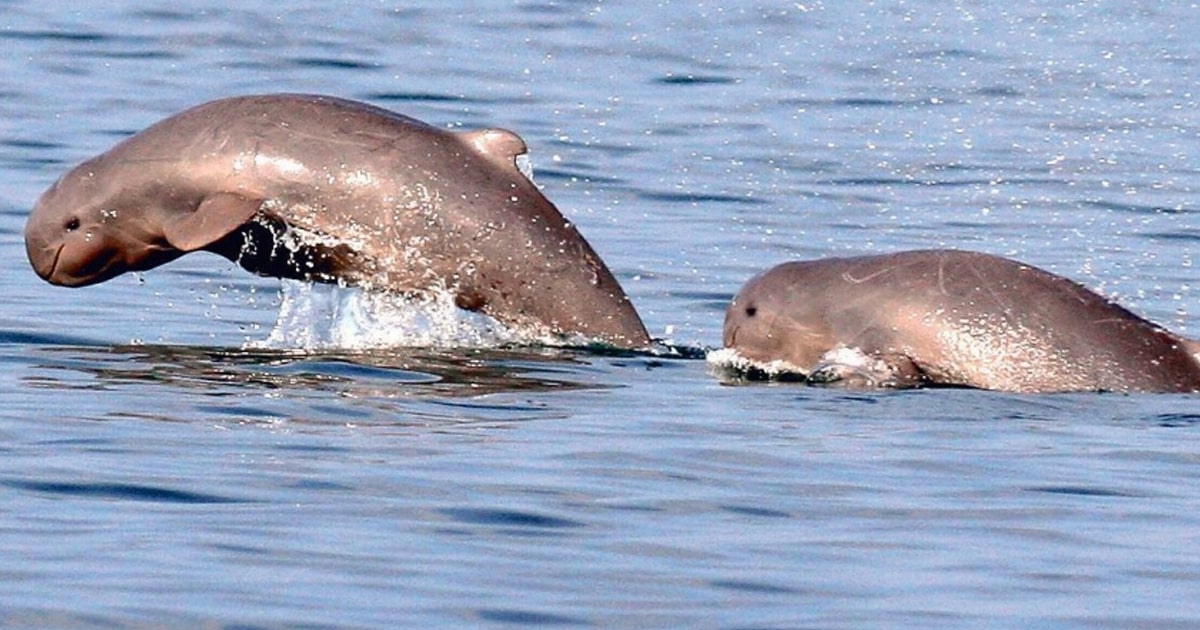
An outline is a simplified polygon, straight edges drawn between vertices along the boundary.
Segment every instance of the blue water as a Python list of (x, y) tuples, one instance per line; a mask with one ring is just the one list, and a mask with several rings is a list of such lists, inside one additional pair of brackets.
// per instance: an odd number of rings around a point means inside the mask
[(0, 625), (8, 627), (392, 628), (396, 627), (803, 628), (1192, 628), (1200, 624), (1200, 397), (1167, 395), (1013, 395), (973, 391), (858, 392), (783, 384), (725, 384), (702, 360), (560, 350), (417, 349), (321, 350), (267, 344), (286, 299), (277, 281), (252, 277), (215, 256), (193, 255), (154, 271), (75, 291), (43, 285), (25, 263), (21, 231), (31, 203), (64, 170), (160, 118), (212, 97), (303, 90), (366, 100), (442, 126), (513, 128), (529, 142), (538, 182), (617, 273), (654, 335), (693, 349), (719, 345), (723, 305), (752, 273), (787, 259), (947, 245), (1021, 258), (1091, 285), (1170, 329), (1200, 335), (1193, 259), (1200, 246), (1200, 10), (1190, 3), (858, 2), (507, 2), (236, 3), (175, 2), (0, 3), (0, 294)]

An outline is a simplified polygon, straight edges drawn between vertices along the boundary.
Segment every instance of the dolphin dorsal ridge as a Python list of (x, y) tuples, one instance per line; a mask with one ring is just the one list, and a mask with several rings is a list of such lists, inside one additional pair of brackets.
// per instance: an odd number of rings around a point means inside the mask
[(496, 128), (490, 128), (462, 133), (464, 140), (478, 153), (493, 162), (516, 168), (516, 158), (529, 152), (525, 142), (516, 134), (508, 130)]

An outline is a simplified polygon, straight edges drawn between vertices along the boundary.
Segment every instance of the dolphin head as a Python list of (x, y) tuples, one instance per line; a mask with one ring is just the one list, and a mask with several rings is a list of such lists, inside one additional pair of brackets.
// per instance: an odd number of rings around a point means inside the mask
[(35, 272), (46, 281), (61, 286), (78, 287), (100, 283), (126, 272), (150, 270), (189, 252), (207, 248), (251, 219), (263, 200), (212, 190), (201, 192), (178, 171), (161, 162), (126, 161), (104, 153), (70, 170), (43, 194), (30, 213), (25, 230), (26, 254)]
[(791, 265), (786, 263), (760, 274), (749, 280), (738, 292), (727, 308), (723, 328), (723, 344), (748, 360), (765, 363), (784, 361), (796, 369), (806, 371), (816, 363), (824, 352), (832, 348), (831, 333), (823, 318), (814, 316), (813, 299), (805, 285), (805, 278)]
[(93, 159), (68, 172), (43, 194), (30, 213), (25, 230), (26, 252), (32, 267), (39, 276), (52, 284), (75, 287), (99, 283), (126, 272), (148, 269), (166, 262), (181, 254), (145, 223), (145, 208), (138, 203), (136, 191), (121, 185), (120, 180)]

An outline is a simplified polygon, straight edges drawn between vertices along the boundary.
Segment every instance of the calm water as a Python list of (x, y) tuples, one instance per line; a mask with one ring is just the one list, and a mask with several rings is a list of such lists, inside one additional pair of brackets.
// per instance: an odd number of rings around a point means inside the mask
[(544, 350), (396, 349), (304, 351), (310, 334), (336, 325), (317, 316), (305, 326), (278, 314), (294, 306), (276, 281), (253, 278), (214, 256), (194, 255), (164, 268), (75, 292), (42, 284), (27, 267), (20, 234), (35, 197), (66, 168), (164, 116), (210, 98), (252, 92), (311, 91), (362, 99), (444, 126), (513, 128), (530, 143), (538, 182), (616, 271), (655, 335), (694, 349), (719, 345), (723, 305), (752, 273), (787, 259), (947, 245), (1014, 256), (1086, 282), (1169, 328), (1200, 335), (1193, 259), (1200, 247), (1200, 7), (1188, 2), (983, 3), (519, 2), (292, 3), (243, 2), (229, 9), (178, 0), (91, 2), (85, 10), (31, 2), (0, 2), (0, 293), (0, 624), (9, 627), (193, 627), (1194, 628), (1200, 620), (1200, 396), (1014, 395), (969, 391), (853, 392), (788, 385), (724, 385), (701, 360)]

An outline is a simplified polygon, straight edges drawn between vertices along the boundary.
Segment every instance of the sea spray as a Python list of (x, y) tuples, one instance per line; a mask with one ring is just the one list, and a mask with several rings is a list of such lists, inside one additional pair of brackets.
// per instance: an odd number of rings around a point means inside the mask
[(389, 347), (494, 347), (507, 344), (544, 343), (545, 339), (537, 334), (512, 330), (490, 317), (458, 308), (450, 291), (429, 291), (426, 295), (410, 297), (334, 285), (283, 280), (281, 301), (276, 323), (266, 340), (254, 345), (267, 348), (315, 350), (336, 349), (359, 350)]

